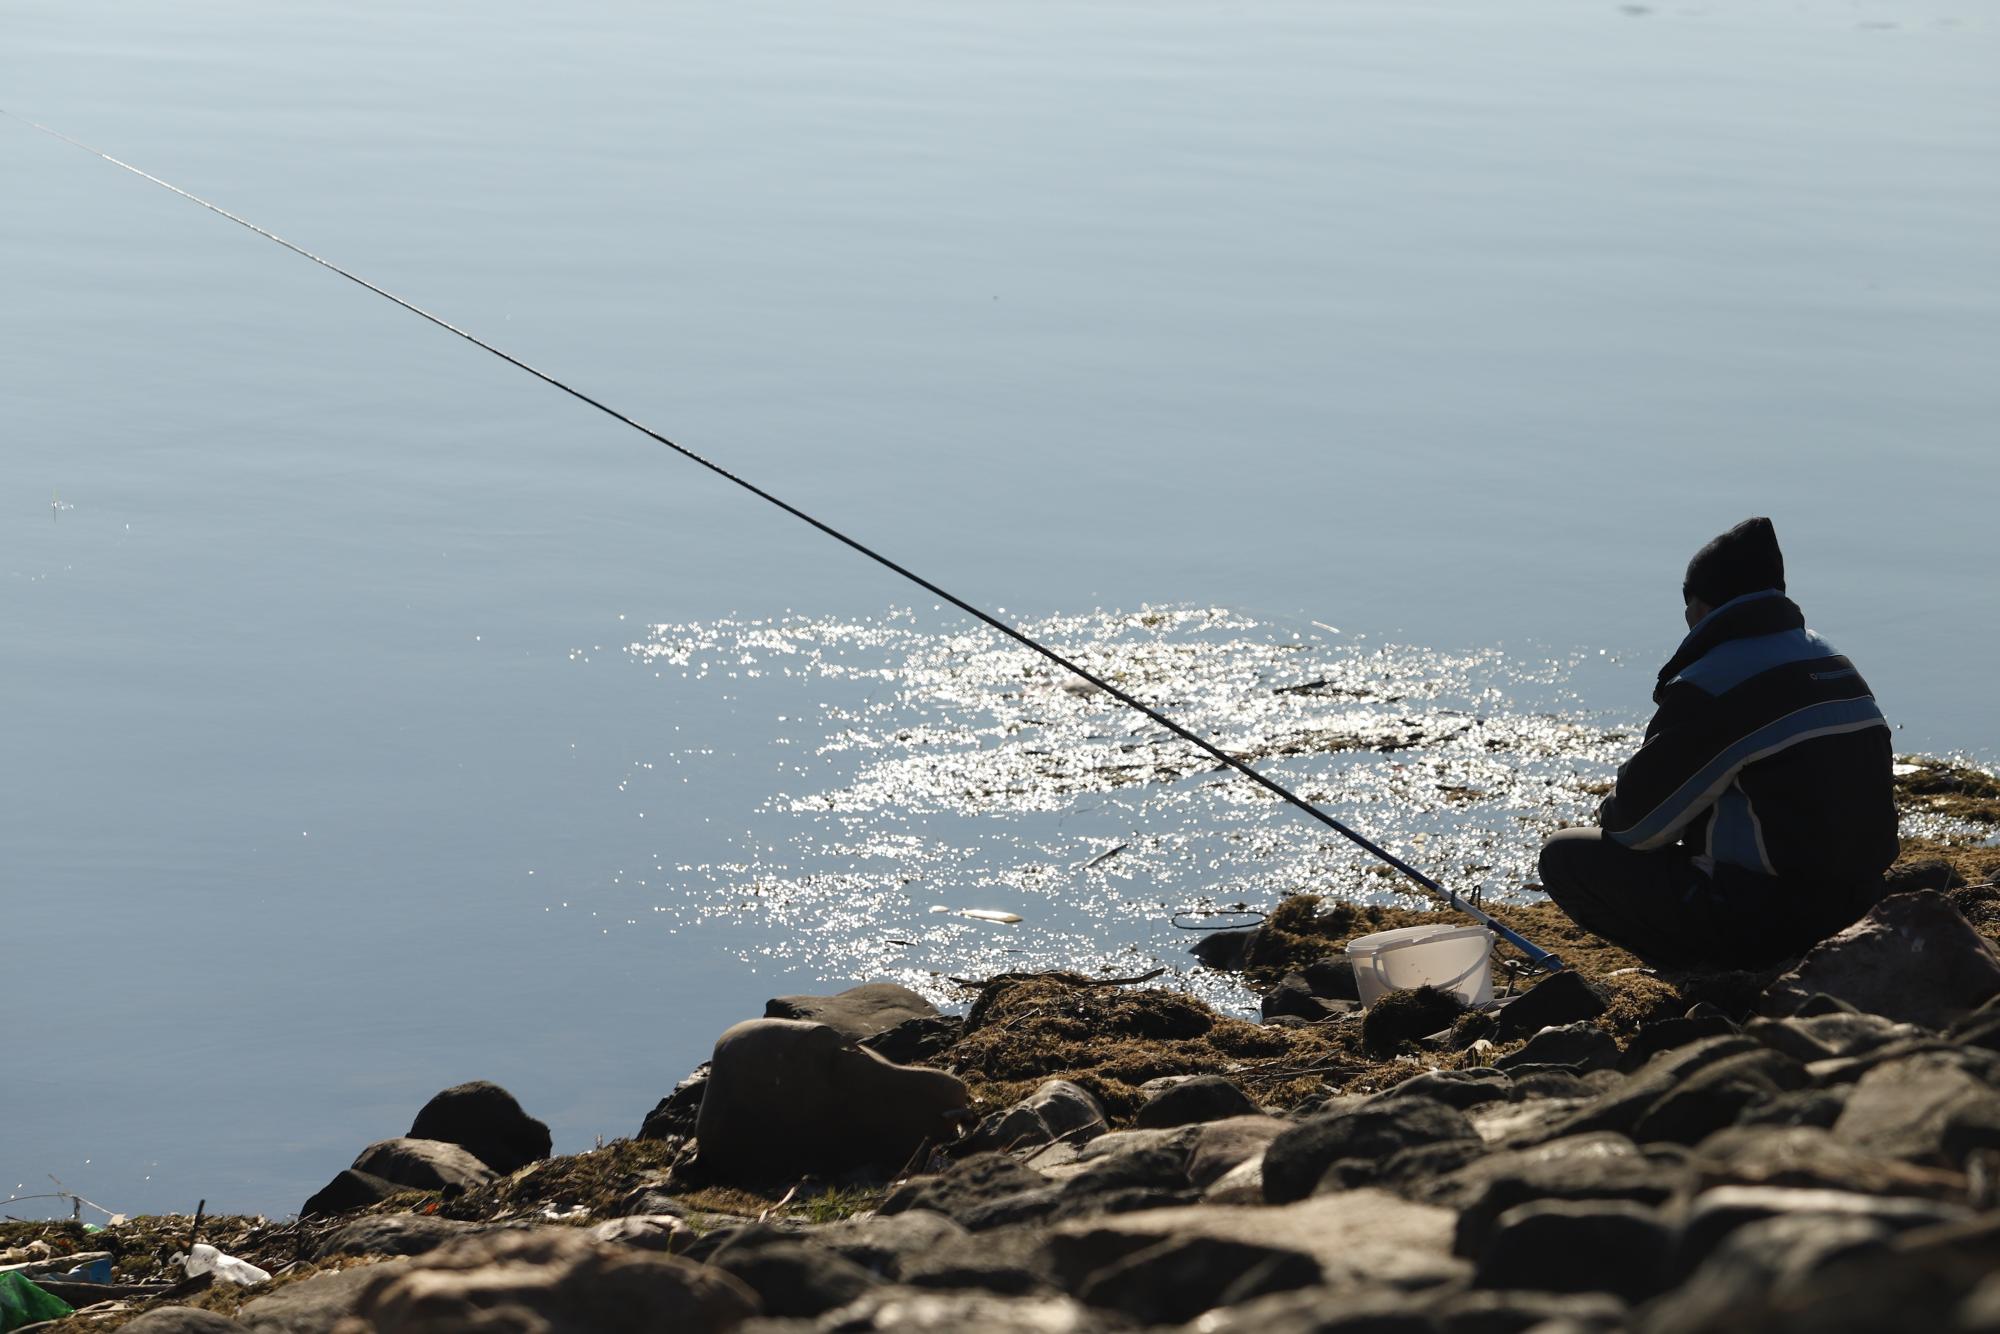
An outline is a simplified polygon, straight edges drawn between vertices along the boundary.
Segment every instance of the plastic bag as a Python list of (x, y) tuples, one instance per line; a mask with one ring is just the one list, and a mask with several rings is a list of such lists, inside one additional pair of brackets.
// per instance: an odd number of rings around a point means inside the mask
[(239, 1258), (222, 1253), (216, 1248), (205, 1243), (199, 1243), (192, 1247), (183, 1263), (189, 1278), (212, 1272), (217, 1280), (247, 1286), (268, 1282), (271, 1276), (268, 1272)]
[(0, 1332), (11, 1331), (30, 1324), (62, 1318), (72, 1313), (72, 1307), (44, 1290), (17, 1272), (0, 1272)]

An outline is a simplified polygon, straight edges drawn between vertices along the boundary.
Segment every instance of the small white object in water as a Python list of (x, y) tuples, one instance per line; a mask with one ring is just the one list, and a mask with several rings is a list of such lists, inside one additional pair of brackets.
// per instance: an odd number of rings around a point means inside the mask
[(1895, 763), (1892, 767), (1892, 775), (1896, 777), (1907, 777), (1922, 772), (1924, 766), (1908, 763)]
[(1004, 924), (1020, 923), (1023, 919), (1019, 914), (1000, 910), (969, 908), (961, 910), (960, 915), (969, 919)]

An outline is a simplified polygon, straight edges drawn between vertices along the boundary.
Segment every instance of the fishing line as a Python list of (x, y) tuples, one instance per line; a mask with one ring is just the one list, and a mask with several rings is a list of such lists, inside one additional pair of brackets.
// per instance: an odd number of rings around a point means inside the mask
[(851, 536), (624, 413), (414, 303), (226, 209), (71, 136), (0, 108), (2, 114), (118, 167), (238, 225), (391, 302), (623, 424), (807, 524), (1082, 679), (1329, 828), (1473, 918), (1524, 953), (1532, 963), (1554, 972), (1563, 968), (1560, 959), (1532, 944), (1423, 872), (1221, 748), (1074, 661)]

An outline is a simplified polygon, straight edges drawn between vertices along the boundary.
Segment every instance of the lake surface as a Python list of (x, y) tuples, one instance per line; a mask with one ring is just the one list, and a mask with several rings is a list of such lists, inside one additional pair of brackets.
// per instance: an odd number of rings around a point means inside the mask
[[(1543, 830), (1578, 815), (1645, 715), (1652, 670), (1678, 640), (1680, 570), (1704, 539), (1751, 512), (1772, 514), (1812, 622), (1859, 661), (1910, 750), (2000, 758), (1994, 553), (2000, 297), (2000, 28), (1963, 0), (1732, 6), (1569, 3), (809, 5), (120, 4), (15, 0), (0, 16), (0, 106), (96, 144), (397, 290), (1099, 662), (1441, 874), (1515, 894)], [(0, 882), (12, 1052), (0, 1093), (0, 1189), (72, 1188), (115, 1210), (292, 1210), (369, 1140), (400, 1133), (430, 1092), (469, 1077), (505, 1082), (570, 1151), (628, 1132), (722, 1030), (773, 994), (894, 975), (950, 1000), (948, 976), (1053, 962), (1136, 969), (1184, 957), (1174, 908), (1389, 889), (1337, 839), (1210, 773), (874, 566), (557, 393), (239, 228), (1, 117), (0, 692)], [(960, 917), (967, 906), (1020, 913), (1018, 928)]]

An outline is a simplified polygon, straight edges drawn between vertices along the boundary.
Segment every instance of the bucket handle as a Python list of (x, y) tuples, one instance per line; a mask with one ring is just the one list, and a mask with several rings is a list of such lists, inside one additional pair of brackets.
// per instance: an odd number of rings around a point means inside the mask
[[(1385, 992), (1393, 989), (1383, 969), (1383, 956), (1398, 950), (1414, 947), (1432, 942), (1436, 937), (1428, 937), (1414, 940), (1394, 942), (1371, 951), (1367, 956), (1370, 967)], [(1489, 967), (1492, 935), (1488, 933), (1488, 950), (1477, 962), (1446, 982), (1430, 984), (1441, 990), (1456, 990), (1461, 984), (1474, 977), (1481, 967)]]

